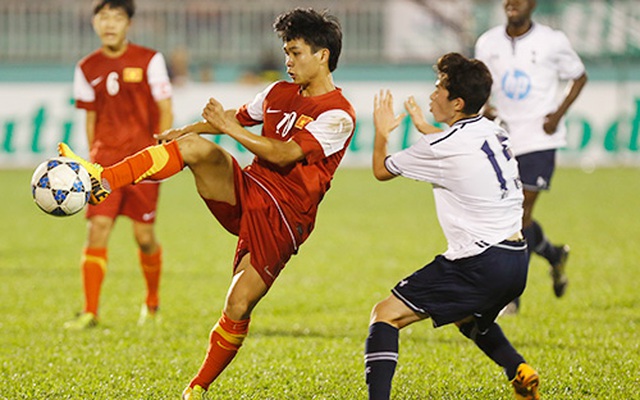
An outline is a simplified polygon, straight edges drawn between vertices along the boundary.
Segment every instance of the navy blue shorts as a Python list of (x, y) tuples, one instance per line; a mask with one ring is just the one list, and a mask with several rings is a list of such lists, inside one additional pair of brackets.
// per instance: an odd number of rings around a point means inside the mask
[(525, 288), (528, 269), (528, 259), (526, 241), (504, 241), (489, 248), (479, 255), (452, 261), (439, 254), (432, 262), (401, 281), (392, 290), (393, 294), (415, 312), (427, 315), (432, 318), (434, 326), (437, 327), (462, 320), (474, 315), (480, 331), (486, 330), (506, 305), (517, 297), (521, 295)]
[(555, 169), (555, 159), (556, 149), (546, 150), (524, 154), (516, 157), (518, 163), (520, 178), (523, 184), (524, 189), (528, 191), (536, 191), (549, 190), (551, 179)]

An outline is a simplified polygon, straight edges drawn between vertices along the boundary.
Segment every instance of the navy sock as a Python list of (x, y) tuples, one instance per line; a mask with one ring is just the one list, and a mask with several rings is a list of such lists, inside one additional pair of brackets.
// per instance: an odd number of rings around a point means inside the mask
[(464, 335), (473, 340), (478, 347), (490, 358), (504, 369), (508, 379), (513, 380), (516, 375), (518, 365), (525, 362), (524, 358), (518, 353), (505, 336), (497, 323), (493, 322), (484, 333), (478, 333), (475, 321), (461, 325), (459, 329)]
[(369, 400), (386, 400), (390, 398), (391, 384), (398, 358), (398, 344), (399, 330), (396, 328), (384, 322), (376, 322), (369, 327), (369, 335), (366, 340), (365, 349), (365, 367), (366, 381), (369, 393)]
[(558, 261), (559, 257), (559, 252), (557, 248), (550, 243), (544, 234), (542, 228), (537, 221), (533, 220), (531, 224), (522, 231), (527, 241), (529, 250), (534, 252), (540, 255), (549, 261), (552, 265)]

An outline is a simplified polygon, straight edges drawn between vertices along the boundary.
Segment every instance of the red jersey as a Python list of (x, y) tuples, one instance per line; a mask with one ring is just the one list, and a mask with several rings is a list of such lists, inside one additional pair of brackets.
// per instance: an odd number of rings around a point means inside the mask
[(74, 96), (76, 100), (76, 107), (96, 112), (95, 133), (90, 155), (92, 160), (103, 165), (110, 165), (156, 142), (151, 136), (159, 130), (159, 112), (156, 102), (170, 97), (172, 90), (163, 56), (154, 50), (129, 43), (124, 54), (116, 58), (107, 57), (100, 48), (77, 63), (74, 79)]
[(282, 168), (256, 157), (250, 165), (243, 172), (265, 190), (283, 213), (287, 223), (293, 231), (298, 243), (294, 243), (295, 247), (307, 238), (313, 227), (318, 206), (324, 195), (330, 187), (330, 183), (352, 137), (355, 126), (355, 113), (352, 106), (338, 89), (319, 96), (307, 97), (301, 95), (299, 85), (283, 81), (274, 83), (255, 97), (253, 101), (241, 107), (238, 111), (236, 117), (242, 125), (247, 126), (262, 123), (262, 135), (274, 139), (284, 141), (292, 140), (299, 144), (305, 155), (305, 159), (292, 165)]
[(262, 136), (283, 141), (292, 140), (299, 144), (306, 156), (303, 160), (282, 168), (256, 157), (250, 165), (243, 169), (233, 160), (236, 205), (203, 198), (212, 213), (227, 230), (239, 237), (235, 256), (234, 269), (247, 253), (251, 255), (251, 264), (261, 276), (266, 285), (270, 287), (287, 262), (313, 230), (318, 206), (329, 187), (330, 183), (352, 137), (355, 126), (355, 114), (351, 104), (343, 97), (340, 88), (320, 96), (308, 97), (300, 95), (300, 85), (277, 81), (237, 111), (236, 117), (242, 125), (247, 126), (263, 123)]

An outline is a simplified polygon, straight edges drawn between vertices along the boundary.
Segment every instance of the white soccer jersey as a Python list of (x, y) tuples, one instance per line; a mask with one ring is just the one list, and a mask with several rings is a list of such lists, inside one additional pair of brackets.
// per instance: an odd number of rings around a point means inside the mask
[(506, 132), (494, 123), (483, 117), (479, 116), (458, 121), (442, 133), (425, 135), (409, 148), (386, 157), (385, 164), (390, 173), (421, 181), (432, 183), (438, 219), (448, 243), (448, 250), (443, 254), (449, 261), (480, 254), (489, 247), (506, 239), (520, 231), (521, 227), (523, 194), (519, 178), (516, 160), (511, 153), (509, 140)]
[(526, 34), (513, 38), (507, 35), (505, 26), (498, 26), (482, 34), (476, 44), (475, 57), (487, 65), (493, 77), (493, 83), (491, 103), (497, 108), (498, 115), (507, 125), (515, 155), (519, 155), (537, 151), (559, 148), (566, 145), (566, 128), (562, 119), (555, 133), (550, 136), (543, 131), (544, 116), (556, 110), (561, 100), (558, 94), (559, 80), (578, 79), (585, 71), (585, 67), (564, 33), (543, 25), (535, 23)]

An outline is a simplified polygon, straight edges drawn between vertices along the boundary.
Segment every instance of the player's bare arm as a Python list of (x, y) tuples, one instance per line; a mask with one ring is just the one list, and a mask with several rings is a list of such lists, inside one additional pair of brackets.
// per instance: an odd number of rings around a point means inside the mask
[(568, 88), (567, 94), (563, 101), (555, 112), (547, 115), (545, 118), (543, 128), (547, 134), (551, 134), (555, 133), (558, 125), (562, 117), (565, 115), (569, 108), (577, 98), (585, 85), (587, 81), (587, 76), (584, 72), (580, 77), (570, 82)]
[(172, 102), (171, 98), (167, 98), (156, 102), (158, 106), (159, 114), (159, 131), (163, 132), (171, 128), (173, 124), (173, 117)]
[(433, 125), (428, 123), (425, 118), (422, 109), (418, 105), (413, 96), (411, 96), (405, 101), (404, 106), (418, 131), (423, 134), (427, 134), (440, 132), (443, 130)]
[(285, 167), (298, 161), (301, 161), (305, 156), (301, 147), (295, 142), (291, 140), (285, 142), (268, 138), (254, 134), (242, 127), (238, 122), (235, 116), (231, 117), (217, 100), (211, 98), (209, 102), (205, 107), (202, 114), (203, 118), (217, 131), (224, 133), (236, 140), (251, 152), (260, 158), (281, 167)]
[(379, 94), (375, 95), (374, 100), (374, 119), (375, 133), (373, 157), (373, 173), (377, 180), (384, 181), (396, 177), (389, 172), (384, 164), (385, 159), (388, 155), (387, 146), (389, 136), (391, 132), (399, 126), (400, 122), (406, 114), (395, 116), (393, 108), (393, 97), (390, 91), (385, 91), (381, 90)]
[(85, 128), (88, 146), (91, 148), (94, 141), (95, 135), (95, 126), (97, 118), (96, 112), (88, 110), (86, 112), (86, 121)]

